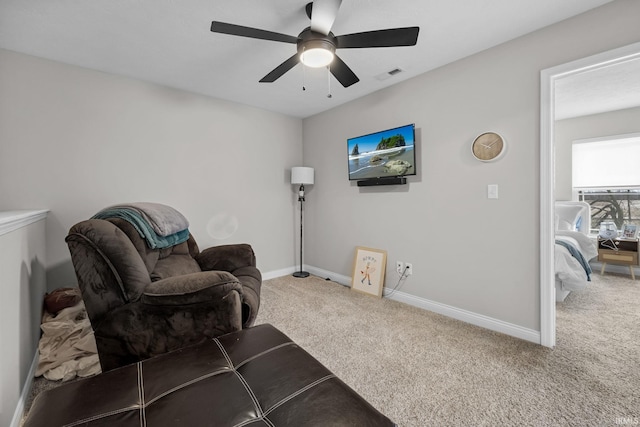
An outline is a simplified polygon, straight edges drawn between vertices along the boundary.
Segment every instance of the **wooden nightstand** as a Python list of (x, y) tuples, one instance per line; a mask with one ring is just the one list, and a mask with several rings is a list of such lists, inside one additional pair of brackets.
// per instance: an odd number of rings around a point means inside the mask
[[(598, 239), (598, 261), (602, 263), (602, 266), (600, 274), (603, 275), (607, 263), (622, 265), (628, 265), (632, 279), (635, 280), (634, 267), (639, 265), (639, 259), (638, 254), (639, 244), (639, 240), (623, 240), (619, 239), (607, 240)], [(617, 250), (611, 249), (615, 246)]]

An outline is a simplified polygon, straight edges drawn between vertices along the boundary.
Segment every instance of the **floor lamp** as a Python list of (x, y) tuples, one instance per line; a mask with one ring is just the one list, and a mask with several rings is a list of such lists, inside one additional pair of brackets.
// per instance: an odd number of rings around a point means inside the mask
[(300, 270), (294, 273), (293, 276), (300, 278), (308, 277), (309, 273), (303, 270), (303, 228), (303, 202), (305, 201), (304, 188), (305, 184), (309, 185), (314, 184), (314, 169), (310, 167), (293, 167), (291, 171), (291, 184), (295, 185), (299, 185), (298, 201), (300, 202)]

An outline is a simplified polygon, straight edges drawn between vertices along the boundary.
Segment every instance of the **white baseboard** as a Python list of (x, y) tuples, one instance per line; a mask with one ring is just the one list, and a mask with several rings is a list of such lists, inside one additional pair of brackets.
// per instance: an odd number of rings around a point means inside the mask
[(39, 359), (39, 355), (38, 351), (36, 351), (29, 371), (24, 385), (21, 392), (14, 414), (13, 418), (11, 422), (10, 427), (19, 427), (21, 423), (26, 403), (32, 388), (33, 381), (38, 364)]
[[(383, 293), (384, 297), (430, 311), (468, 323), (511, 336), (538, 344), (542, 341), (540, 331), (536, 331), (486, 316), (405, 293), (398, 291), (393, 292), (388, 288), (384, 288)], [(312, 266), (304, 265), (304, 270), (316, 276), (328, 279), (350, 288), (352, 277), (345, 276)], [(299, 269), (292, 266), (292, 268), (271, 272), (264, 275), (264, 277), (274, 278), (293, 273)]]
[[(303, 265), (303, 270), (306, 271), (315, 276), (326, 278), (349, 287), (351, 286), (351, 278), (337, 274), (332, 272), (308, 265)], [(263, 273), (263, 280), (267, 280), (288, 275), (292, 275), (294, 272), (299, 271), (300, 267), (296, 266), (294, 267), (290, 267), (274, 271)]]
[[(540, 332), (506, 322), (462, 309), (429, 300), (398, 291), (395, 291), (390, 299), (401, 302), (430, 311), (487, 329), (498, 332), (538, 344), (540, 343)], [(391, 292), (385, 288), (385, 289), (383, 295)]]
[(352, 281), (351, 277), (344, 276), (325, 270), (316, 267), (310, 266), (305, 266), (305, 269), (315, 276), (321, 277), (338, 283), (345, 286), (350, 287)]
[(269, 280), (275, 278), (293, 274), (296, 271), (298, 271), (298, 268), (294, 267), (290, 267), (288, 268), (282, 269), (274, 271), (262, 273), (262, 279), (265, 280)]

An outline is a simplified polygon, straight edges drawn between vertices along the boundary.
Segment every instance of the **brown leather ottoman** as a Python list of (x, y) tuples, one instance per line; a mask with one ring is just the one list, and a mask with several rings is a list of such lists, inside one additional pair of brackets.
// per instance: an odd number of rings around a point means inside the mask
[(41, 393), (36, 397), (23, 427), (88, 426), (193, 426), (391, 426), (395, 425), (304, 350), (271, 325), (260, 325), (252, 328), (221, 336), (213, 340), (100, 374), (94, 377), (72, 382)]

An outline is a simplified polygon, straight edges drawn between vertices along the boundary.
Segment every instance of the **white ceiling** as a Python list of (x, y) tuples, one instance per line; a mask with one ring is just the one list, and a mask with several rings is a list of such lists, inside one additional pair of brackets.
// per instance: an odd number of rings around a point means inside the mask
[(599, 67), (563, 78), (556, 80), (555, 85), (555, 119), (559, 120), (593, 114), (601, 113), (640, 106), (640, 58), (635, 58), (611, 65)]
[[(395, 27), (420, 26), (417, 46), (410, 47), (338, 50), (338, 54), (360, 78), (360, 82), (345, 89), (324, 70), (305, 69), (304, 80), (307, 90), (303, 91), (303, 67), (299, 64), (274, 83), (258, 83), (261, 78), (295, 52), (295, 45), (219, 34), (210, 32), (211, 21), (215, 20), (297, 36), (310, 23), (304, 11), (307, 0), (51, 0), (1, 0), (0, 5), (0, 47), (6, 49), (241, 103), (298, 117), (307, 117), (538, 29), (607, 3), (612, 0), (344, 0), (332, 30), (337, 35)], [(384, 80), (379, 77), (398, 67), (404, 71)], [(327, 98), (330, 83), (332, 98)]]

